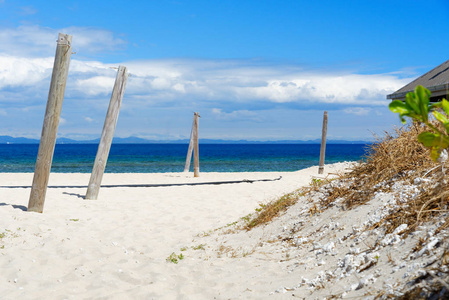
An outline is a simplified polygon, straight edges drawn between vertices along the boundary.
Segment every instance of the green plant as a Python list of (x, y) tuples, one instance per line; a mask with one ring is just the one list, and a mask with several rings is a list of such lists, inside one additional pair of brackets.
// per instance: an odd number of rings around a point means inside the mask
[(310, 184), (312, 186), (319, 186), (322, 181), (322, 179), (317, 178), (313, 178)]
[(201, 244), (197, 246), (193, 246), (192, 249), (195, 250), (205, 250), (205, 245), (207, 244)]
[[(406, 94), (405, 103), (399, 100), (395, 100), (390, 103), (389, 108), (393, 113), (399, 113), (399, 116), (402, 123), (406, 123), (404, 116), (409, 117), (418, 122), (425, 124), (433, 132), (423, 132), (418, 135), (418, 141), (431, 150), (431, 157), (435, 162), (439, 157), (442, 150), (449, 147), (449, 101), (443, 99), (442, 101), (430, 104), (430, 99), (431, 92), (427, 89), (420, 85), (418, 85), (414, 92), (410, 92)], [(429, 113), (432, 113), (433, 116), (439, 123), (444, 128), (445, 132), (441, 130), (429, 120)]]
[(266, 206), (265, 204), (259, 203), (259, 207), (254, 210), (257, 212), (259, 212), (263, 210)]
[(166, 259), (167, 262), (171, 262), (175, 264), (178, 264), (179, 261), (184, 259), (184, 257), (182, 253), (178, 255), (174, 252)]

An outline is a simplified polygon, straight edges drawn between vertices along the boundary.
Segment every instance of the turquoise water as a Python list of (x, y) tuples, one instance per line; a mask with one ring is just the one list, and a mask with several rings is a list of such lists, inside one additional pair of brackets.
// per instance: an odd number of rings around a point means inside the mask
[[(200, 144), (200, 172), (257, 172), (280, 171), (295, 171), (319, 164), (320, 144)], [(188, 146), (187, 144), (112, 144), (105, 172), (114, 173), (148, 173), (183, 172)], [(52, 172), (78, 173), (91, 173), (98, 145), (94, 144), (56, 144), (52, 167)], [(0, 144), (0, 172), (34, 172), (35, 163), (39, 144)], [(345, 161), (356, 161), (362, 159), (366, 151), (366, 144), (329, 144), (326, 148), (326, 164)], [(194, 164), (192, 159), (191, 168)]]

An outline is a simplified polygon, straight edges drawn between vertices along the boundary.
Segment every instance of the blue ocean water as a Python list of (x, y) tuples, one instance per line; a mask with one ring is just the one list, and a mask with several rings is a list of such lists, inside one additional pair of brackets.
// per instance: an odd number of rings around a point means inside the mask
[[(295, 171), (319, 164), (320, 144), (199, 144), (200, 172), (257, 172), (280, 171)], [(183, 172), (188, 146), (187, 144), (112, 144), (105, 172), (112, 173), (150, 173)], [(69, 173), (91, 173), (98, 145), (94, 144), (56, 144), (52, 167), (52, 172)], [(35, 163), (39, 144), (0, 144), (0, 172), (34, 172)], [(357, 161), (362, 159), (367, 150), (367, 145), (361, 144), (327, 144), (326, 149), (326, 164), (345, 161)], [(193, 159), (190, 167), (193, 168)]]

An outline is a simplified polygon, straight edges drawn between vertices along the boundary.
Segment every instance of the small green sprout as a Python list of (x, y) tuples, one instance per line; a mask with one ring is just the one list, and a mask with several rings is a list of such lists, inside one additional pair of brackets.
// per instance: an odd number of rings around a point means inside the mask
[(177, 255), (174, 251), (166, 260), (167, 262), (171, 262), (175, 264), (178, 264), (179, 261), (184, 259), (184, 257), (182, 253), (179, 255)]
[(266, 206), (265, 204), (260, 203), (258, 208), (255, 209), (256, 212), (259, 212), (263, 210)]
[(205, 244), (200, 244), (200, 245), (192, 247), (193, 250), (205, 250), (205, 247), (203, 247), (207, 245)]

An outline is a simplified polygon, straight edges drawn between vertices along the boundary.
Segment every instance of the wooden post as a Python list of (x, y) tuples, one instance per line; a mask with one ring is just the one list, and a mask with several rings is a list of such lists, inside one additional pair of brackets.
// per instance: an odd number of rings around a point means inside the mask
[(200, 116), (200, 114), (199, 113), (195, 113), (193, 120), (193, 171), (193, 177), (200, 177), (200, 155), (198, 143), (198, 120)]
[(98, 197), (100, 187), (107, 161), (113, 138), (118, 117), (128, 77), (127, 68), (123, 66), (119, 66), (107, 113), (96, 157), (90, 179), (85, 199), (96, 200)]
[(189, 172), (191, 160), (193, 148), (193, 138), (195, 122), (195, 112), (192, 126), (188, 150), (186, 160), (184, 171), (185, 172)]
[(190, 168), (190, 164), (192, 155), (192, 150), (194, 154), (194, 177), (199, 177), (199, 156), (198, 135), (198, 120), (200, 116), (198, 112), (195, 112), (194, 115), (189, 144), (184, 171), (184, 172), (188, 172)]
[(327, 129), (328, 119), (328, 115), (326, 110), (324, 113), (323, 120), (322, 135), (321, 142), (320, 157), (319, 164), (319, 168), (318, 172), (319, 174), (323, 174), (324, 170), (325, 155), (326, 141)]
[(59, 33), (52, 75), (43, 126), (36, 163), (32, 186), (28, 206), (28, 211), (43, 213), (46, 192), (51, 169), (57, 133), (64, 95), (72, 50), (71, 46), (72, 36), (70, 35)]

